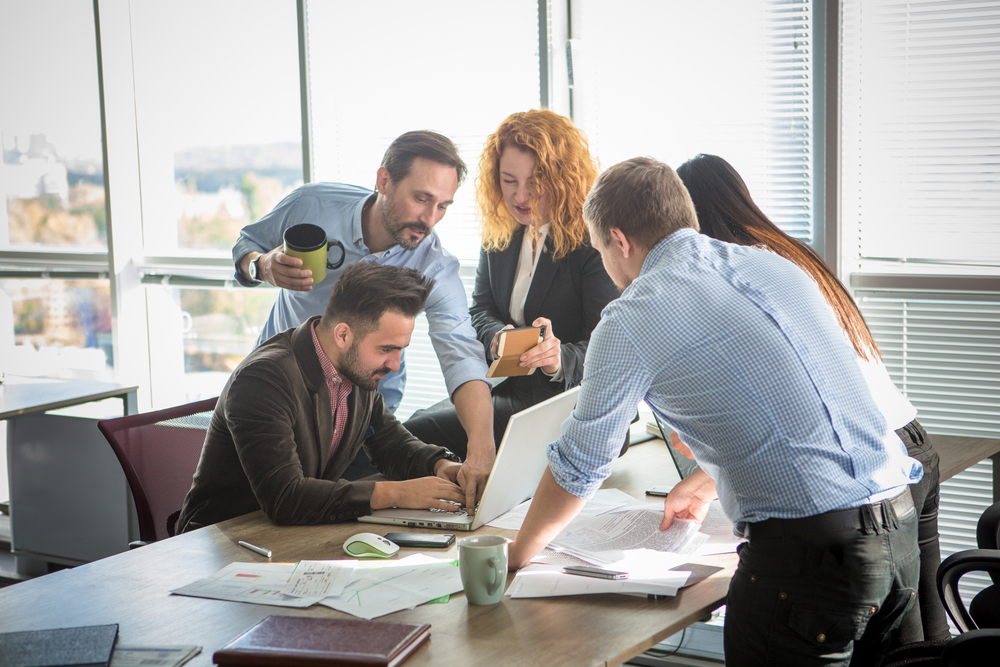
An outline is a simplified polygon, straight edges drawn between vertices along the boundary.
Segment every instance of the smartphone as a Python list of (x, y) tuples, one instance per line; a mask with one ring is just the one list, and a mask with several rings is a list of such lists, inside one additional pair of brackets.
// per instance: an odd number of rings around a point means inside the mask
[(391, 532), (385, 535), (386, 538), (395, 543), (401, 547), (426, 548), (446, 548), (453, 544), (455, 540), (455, 534), (434, 534)]
[(670, 491), (674, 487), (663, 485), (659, 485), (648, 489), (645, 491), (645, 495), (649, 496), (666, 497)]
[(597, 567), (583, 566), (567, 566), (562, 569), (566, 573), (575, 575), (616, 580), (628, 579), (628, 573), (619, 571), (609, 570)]

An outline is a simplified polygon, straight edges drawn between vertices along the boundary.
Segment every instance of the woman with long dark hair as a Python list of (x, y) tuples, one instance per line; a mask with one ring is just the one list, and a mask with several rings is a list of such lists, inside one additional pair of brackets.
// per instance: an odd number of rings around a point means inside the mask
[(701, 154), (683, 164), (677, 171), (692, 197), (702, 233), (725, 242), (767, 249), (796, 264), (816, 282), (857, 355), (858, 364), (867, 382), (869, 391), (886, 419), (906, 446), (908, 454), (924, 465), (924, 476), (920, 482), (910, 487), (915, 507), (919, 513), (918, 541), (920, 550), (919, 604), (914, 605), (904, 618), (899, 633), (899, 644), (917, 641), (948, 639), (950, 635), (944, 610), (936, 588), (936, 570), (941, 561), (937, 525), (939, 494), (938, 455), (921, 425), (916, 420), (916, 409), (894, 386), (883, 363), (879, 349), (859, 309), (848, 291), (835, 274), (809, 246), (785, 233), (766, 216), (754, 202), (744, 181), (730, 164), (719, 156)]

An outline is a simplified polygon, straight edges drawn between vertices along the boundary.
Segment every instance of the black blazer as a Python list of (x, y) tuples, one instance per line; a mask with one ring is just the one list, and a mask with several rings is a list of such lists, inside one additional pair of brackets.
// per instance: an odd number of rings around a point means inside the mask
[[(578, 248), (557, 261), (552, 260), (553, 241), (547, 236), (543, 254), (539, 259), (525, 302), (524, 319), (527, 326), (538, 317), (546, 317), (552, 322), (553, 334), (561, 340), (561, 364), (565, 378), (563, 383), (554, 382), (539, 370), (529, 376), (507, 378), (501, 386), (514, 382), (530, 389), (532, 405), (579, 384), (583, 376), (584, 360), (591, 333), (599, 321), (603, 308), (620, 294), (605, 270), (599, 253), (589, 245)], [(496, 332), (509, 323), (516, 326), (510, 315), (510, 303), (524, 231), (523, 227), (516, 231), (508, 247), (500, 252), (481, 252), (470, 314), (479, 339), (483, 345), (486, 358), (489, 364), (489, 347)]]

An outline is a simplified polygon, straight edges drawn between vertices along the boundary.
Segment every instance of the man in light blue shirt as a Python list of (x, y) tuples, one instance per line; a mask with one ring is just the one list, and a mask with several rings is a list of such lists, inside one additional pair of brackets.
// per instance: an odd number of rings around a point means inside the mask
[[(456, 410), (469, 439), (468, 457), (458, 478), (471, 509), (484, 488), (495, 457), (492, 404), (483, 349), (471, 324), (464, 287), (459, 277), (459, 261), (444, 249), (433, 228), (442, 218), (467, 170), (451, 140), (428, 130), (402, 134), (388, 148), (376, 176), (376, 193), (358, 186), (330, 183), (311, 183), (298, 188), (259, 221), (243, 228), (233, 250), (237, 281), (248, 287), (266, 283), (282, 288), (257, 343), (322, 313), (341, 272), (356, 262), (367, 261), (416, 269), (436, 281), (425, 308), (431, 338)], [(314, 285), (311, 271), (299, 268), (303, 260), (283, 253), (283, 233), (288, 227), (305, 222), (323, 227), (329, 239), (341, 242), (345, 259), (338, 269), (330, 270), (323, 281)], [(387, 406), (394, 412), (402, 398), (406, 375), (404, 358), (399, 370), (386, 376), (378, 385)], [(340, 249), (331, 249), (331, 259), (339, 259)]]
[(511, 568), (522, 567), (568, 523), (609, 474), (622, 436), (640, 398), (689, 445), (702, 470), (675, 486), (665, 501), (663, 529), (679, 518), (703, 520), (709, 502), (718, 495), (727, 514), (750, 540), (740, 549), (740, 566), (730, 587), (725, 631), (726, 665), (837, 665), (876, 664), (911, 600), (917, 580), (916, 516), (907, 486), (922, 476), (920, 464), (908, 456), (869, 394), (850, 347), (815, 284), (793, 264), (767, 251), (728, 244), (700, 235), (691, 199), (674, 170), (653, 160), (639, 157), (611, 168), (597, 180), (584, 208), (593, 244), (623, 295), (607, 307), (591, 338), (578, 405), (548, 452), (550, 464), (510, 553)]

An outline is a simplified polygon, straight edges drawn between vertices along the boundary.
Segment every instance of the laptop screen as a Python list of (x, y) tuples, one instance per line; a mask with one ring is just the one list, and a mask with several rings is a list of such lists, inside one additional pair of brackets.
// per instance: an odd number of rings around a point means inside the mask
[(696, 471), (699, 467), (695, 461), (686, 457), (671, 446), (668, 436), (672, 431), (664, 426), (664, 425), (654, 413), (654, 417), (658, 428), (670, 454), (672, 460), (681, 480), (685, 479)]

